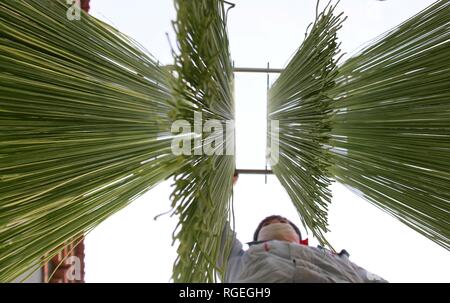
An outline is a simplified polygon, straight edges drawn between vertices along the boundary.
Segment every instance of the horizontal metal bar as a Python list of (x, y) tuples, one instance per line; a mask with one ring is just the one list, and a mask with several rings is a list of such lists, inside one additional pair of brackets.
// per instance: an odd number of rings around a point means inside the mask
[[(280, 73), (284, 71), (284, 69), (270, 68), (260, 68), (242, 67), (234, 67), (233, 70), (233, 72), (239, 72), (258, 73)], [(162, 67), (164, 67), (170, 70), (174, 70), (176, 66), (172, 65), (165, 65)]]
[(235, 72), (242, 72), (261, 73), (281, 73), (284, 69), (266, 68), (258, 68), (240, 67), (234, 67), (233, 70)]
[(258, 174), (260, 175), (273, 174), (273, 172), (272, 170), (258, 169), (237, 169), (234, 171), (238, 174)]

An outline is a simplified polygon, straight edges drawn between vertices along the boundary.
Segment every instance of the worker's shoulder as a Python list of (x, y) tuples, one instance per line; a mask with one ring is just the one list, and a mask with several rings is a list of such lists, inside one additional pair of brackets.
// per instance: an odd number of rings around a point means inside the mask
[(332, 251), (329, 249), (323, 247), (319, 245), (318, 245), (316, 249), (322, 252), (332, 256), (336, 256), (346, 258), (348, 259), (350, 256), (350, 255), (346, 249), (341, 249), (339, 253), (337, 252)]
[(291, 258), (308, 256), (312, 257), (315, 255), (318, 257), (333, 257), (347, 259), (349, 258), (349, 253), (345, 249), (340, 251), (338, 254), (330, 250), (320, 246), (315, 247), (306, 245), (283, 241), (273, 240), (268, 241), (249, 242), (249, 248), (245, 253), (252, 254), (269, 253), (283, 257)]

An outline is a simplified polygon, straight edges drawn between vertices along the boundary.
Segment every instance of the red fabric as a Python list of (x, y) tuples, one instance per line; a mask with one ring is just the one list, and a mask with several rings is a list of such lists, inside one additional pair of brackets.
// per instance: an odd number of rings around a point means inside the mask
[(81, 0), (81, 9), (85, 11), (87, 13), (89, 13), (90, 5), (90, 0)]
[(304, 239), (306, 240), (300, 240), (299, 244), (300, 242), (300, 244), (308, 246), (309, 245), (308, 240), (309, 239)]

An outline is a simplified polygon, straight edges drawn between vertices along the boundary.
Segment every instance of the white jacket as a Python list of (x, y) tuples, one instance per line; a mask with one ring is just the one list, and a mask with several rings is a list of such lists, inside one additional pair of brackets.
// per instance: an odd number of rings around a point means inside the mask
[[(229, 257), (225, 275), (225, 282), (237, 282), (254, 283), (267, 282), (296, 283), (303, 282), (312, 283), (335, 282), (354, 282), (358, 283), (371, 282), (388, 282), (383, 279), (369, 272), (350, 261), (347, 254), (334, 254), (329, 250), (283, 241), (272, 240), (250, 246), (248, 250), (244, 251), (242, 247), (242, 243), (236, 239), (235, 233), (232, 233), (232, 246), (231, 253)], [(224, 231), (224, 236), (230, 231), (229, 227)]]

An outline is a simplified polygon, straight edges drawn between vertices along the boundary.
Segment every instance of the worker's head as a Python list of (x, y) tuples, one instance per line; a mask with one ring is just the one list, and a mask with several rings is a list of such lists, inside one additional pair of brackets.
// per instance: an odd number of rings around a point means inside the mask
[(254, 241), (280, 240), (298, 243), (300, 243), (301, 239), (301, 234), (299, 228), (289, 220), (281, 216), (277, 215), (274, 215), (267, 217), (260, 222), (254, 234)]

